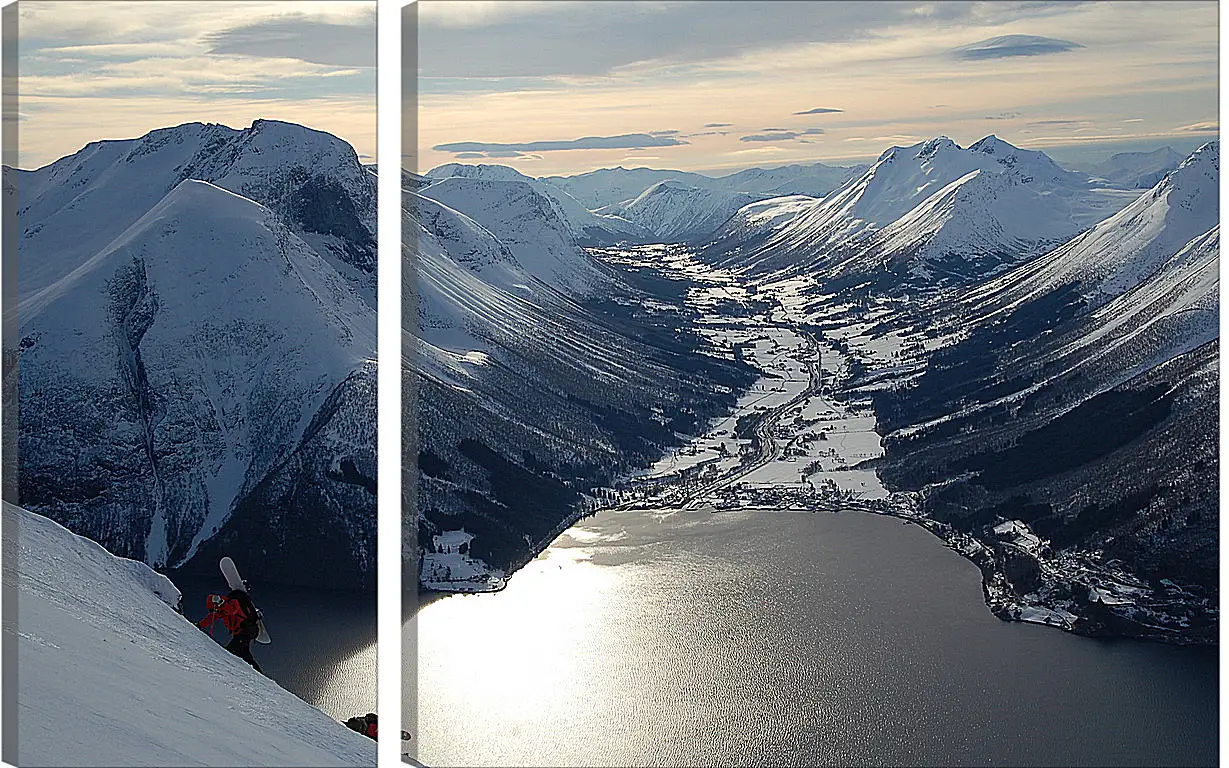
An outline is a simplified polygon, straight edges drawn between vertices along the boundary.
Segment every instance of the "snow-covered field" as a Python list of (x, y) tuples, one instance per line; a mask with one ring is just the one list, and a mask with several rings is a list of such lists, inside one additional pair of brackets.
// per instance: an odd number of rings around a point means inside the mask
[(376, 765), (376, 743), (350, 730), (256, 672), (172, 608), (180, 594), (171, 582), (141, 563), (111, 555), (96, 543), (76, 535), (46, 518), (4, 503), (5, 532), (17, 530), (16, 561), (4, 564), (5, 598), (17, 600), (16, 626), (5, 625), (5, 643), (16, 643), (18, 678), (4, 683), (17, 686), (16, 744), (6, 744), (6, 754), (16, 754), (18, 764), (28, 766), (306, 766)]
[[(733, 412), (635, 476), (635, 481), (670, 481), (697, 471), (705, 483), (705, 493), (737, 485), (754, 491), (781, 488), (836, 490), (867, 500), (888, 496), (873, 470), (851, 468), (863, 461), (883, 455), (883, 450), (870, 407), (838, 403), (825, 396), (826, 390), (848, 375), (849, 357), (831, 344), (796, 330), (801, 321), (818, 322), (819, 318), (807, 316), (804, 302), (787, 300), (804, 286), (774, 287), (774, 298), (788, 297), (774, 314), (730, 317), (713, 310), (724, 302), (746, 302), (751, 296), (733, 273), (699, 263), (685, 248), (650, 246), (622, 255), (623, 259), (649, 258), (697, 284), (689, 293), (688, 305), (702, 313), (698, 322), (710, 346), (723, 355), (739, 356), (765, 372), (739, 399)], [(759, 418), (763, 455), (754, 457), (755, 441), (747, 430), (735, 436), (740, 419)], [(886, 356), (896, 352), (895, 338), (882, 343)], [(814, 370), (822, 371), (822, 381), (812, 381)], [(663, 489), (670, 498), (674, 491)]]

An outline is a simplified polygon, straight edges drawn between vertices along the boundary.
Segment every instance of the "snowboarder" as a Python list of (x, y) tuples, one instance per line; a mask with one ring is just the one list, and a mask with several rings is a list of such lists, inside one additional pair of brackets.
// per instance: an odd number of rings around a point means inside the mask
[(214, 594), (209, 595), (206, 600), (209, 613), (197, 624), (201, 629), (209, 631), (212, 637), (212, 626), (217, 621), (222, 621), (231, 636), (230, 642), (225, 646), (228, 651), (246, 661), (263, 675), (263, 671), (252, 655), (250, 647), (252, 641), (259, 633), (257, 610), (246, 592), (238, 589), (233, 589), (225, 596)]

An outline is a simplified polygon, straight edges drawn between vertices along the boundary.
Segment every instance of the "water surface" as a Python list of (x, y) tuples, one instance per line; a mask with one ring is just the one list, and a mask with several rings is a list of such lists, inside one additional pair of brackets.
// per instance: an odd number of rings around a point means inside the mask
[(427, 602), (407, 628), (407, 651), (416, 622), (418, 667), (407, 672), (407, 684), (417, 677), (419, 758), (429, 765), (1211, 765), (1217, 762), (1217, 657), (1215, 651), (1077, 637), (1047, 627), (1001, 622), (984, 608), (978, 570), (927, 532), (895, 519), (864, 514), (680, 512), (667, 516), (607, 512), (584, 522), (515, 576), (504, 593), (447, 597)]

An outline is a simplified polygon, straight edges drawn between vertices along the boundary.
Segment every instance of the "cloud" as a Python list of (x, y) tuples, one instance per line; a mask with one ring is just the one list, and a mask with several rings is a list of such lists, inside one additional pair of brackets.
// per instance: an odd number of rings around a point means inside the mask
[(843, 112), (843, 109), (818, 107), (812, 109), (792, 113), (795, 115), (810, 115), (815, 114), (838, 113)]
[(1021, 112), (1010, 111), (1004, 112), (994, 115), (987, 115), (982, 119), (991, 120), (1002, 120), (1015, 119), (1022, 116)]
[(205, 35), (205, 41), (210, 53), (269, 58), (290, 58), (319, 64), (364, 67), (374, 67), (376, 63), (376, 40), (375, 15), (373, 10), (366, 23), (350, 24), (322, 22), (299, 13), (269, 18)]
[(1033, 56), (1064, 52), (1086, 47), (1078, 43), (1054, 38), (1033, 35), (1013, 34), (999, 36), (957, 47), (950, 52), (955, 58), (967, 61), (972, 61), (1020, 56)]
[(1032, 121), (1027, 124), (1030, 126), (1055, 126), (1078, 125), (1086, 125), (1089, 121), (1065, 119), (1053, 119), (1051, 120)]
[(639, 133), (606, 137), (592, 136), (570, 140), (548, 141), (538, 141), (523, 143), (492, 143), (468, 141), (442, 144), (433, 146), (434, 150), (452, 152), (480, 152), (489, 157), (508, 157), (507, 153), (555, 151), (590, 149), (626, 149), (646, 147), (659, 147), (683, 145), (689, 143), (673, 136), (656, 136), (651, 134)]
[[(770, 52), (786, 46), (864, 39), (877, 29), (916, 20), (909, 3), (811, 3), (781, 2), (725, 3), (719, 7), (693, 2), (556, 2), (520, 3), (503, 0), (485, 3), (428, 3), (419, 12), (418, 60), (422, 77), (537, 77), (606, 75), (633, 65), (690, 65), (734, 57), (753, 52)], [(977, 4), (951, 3), (937, 6), (934, 23), (953, 23), (971, 18)], [(471, 43), (479, 35), (484, 43), (476, 46)]]
[(771, 128), (763, 130), (771, 132), (769, 133), (756, 134), (739, 137), (741, 142), (769, 142), (783, 140), (793, 140), (797, 139), (801, 140), (802, 136), (823, 134), (825, 131), (821, 128), (810, 128), (799, 131), (793, 131), (782, 129)]
[(702, 127), (709, 128), (731, 127), (734, 124), (728, 123), (707, 123)]
[(1187, 132), (1219, 132), (1219, 127), (1218, 122), (1214, 121), (1203, 121), (1179, 127), (1175, 129), (1176, 131)]

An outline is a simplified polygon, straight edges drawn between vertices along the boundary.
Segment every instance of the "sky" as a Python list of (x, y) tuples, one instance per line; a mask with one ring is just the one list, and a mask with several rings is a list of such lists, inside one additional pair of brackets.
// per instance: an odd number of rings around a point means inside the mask
[(343, 2), (276, 0), (270, 2), (137, 0), (56, 0), (45, 2), (22, 0), (19, 5), (19, 167), (34, 169), (76, 151), (93, 140), (139, 137), (152, 129), (196, 121), (221, 123), (240, 129), (260, 118), (292, 121), (335, 134), (351, 143), (365, 160), (374, 161), (376, 134), (375, 1)]
[(944, 135), (965, 146), (989, 134), (1073, 164), (1103, 159), (1111, 153), (1170, 145), (1184, 152), (1218, 136), (1218, 14), (1216, 2), (797, 2), (593, 2), (494, 0), (418, 0), (418, 155), (404, 161), (422, 171), (450, 161), (509, 164), (530, 175), (570, 174), (619, 165), (722, 173), (749, 167), (820, 161), (845, 165), (873, 160), (886, 148)]

